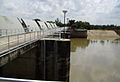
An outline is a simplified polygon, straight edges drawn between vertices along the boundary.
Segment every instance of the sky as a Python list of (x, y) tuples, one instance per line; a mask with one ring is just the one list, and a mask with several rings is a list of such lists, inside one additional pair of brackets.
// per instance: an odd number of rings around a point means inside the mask
[(63, 22), (63, 10), (67, 10), (66, 18), (73, 19), (79, 21), (86, 21), (91, 23), (92, 24), (109, 24), (120, 25), (120, 0), (0, 0), (0, 15), (3, 16), (18, 17), (28, 19), (38, 18), (45, 21), (50, 20), (54, 21), (57, 17), (58, 18)]

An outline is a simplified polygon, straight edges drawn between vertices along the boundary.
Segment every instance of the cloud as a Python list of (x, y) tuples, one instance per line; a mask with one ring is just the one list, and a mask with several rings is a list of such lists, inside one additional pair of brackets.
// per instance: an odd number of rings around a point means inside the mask
[(68, 10), (67, 17), (71, 19), (86, 21), (87, 21), (93, 24), (116, 24), (120, 25), (119, 18), (120, 20), (120, 15), (119, 17), (120, 11), (120, 1), (118, 0), (0, 0), (0, 15), (10, 16), (15, 17), (21, 17), (30, 19), (35, 18), (39, 18), (43, 20), (55, 20), (56, 18), (60, 18), (58, 19), (63, 20), (63, 15), (62, 11), (63, 9), (67, 9)]

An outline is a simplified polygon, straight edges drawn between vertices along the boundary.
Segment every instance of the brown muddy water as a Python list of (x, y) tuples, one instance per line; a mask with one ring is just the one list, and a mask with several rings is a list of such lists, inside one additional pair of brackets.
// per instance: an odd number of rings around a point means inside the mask
[(95, 40), (79, 39), (71, 39), (71, 49), (70, 72), (70, 82), (120, 82), (120, 40)]

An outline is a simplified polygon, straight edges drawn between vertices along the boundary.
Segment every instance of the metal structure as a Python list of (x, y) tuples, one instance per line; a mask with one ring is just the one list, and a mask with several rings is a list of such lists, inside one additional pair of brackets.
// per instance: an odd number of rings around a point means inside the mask
[(2, 16), (0, 16), (0, 37), (3, 36), (13, 35), (26, 33), (30, 32), (39, 31), (48, 30), (58, 28), (55, 23), (50, 23), (41, 21), (37, 21), (37, 22), (34, 20), (28, 20), (20, 18), (14, 18)]
[(3, 82), (65, 82), (63, 81), (45, 81), (37, 80), (33, 80), (21, 79), (10, 78), (6, 78), (0, 77), (0, 81)]
[(67, 10), (63, 10), (64, 16), (64, 34), (65, 32), (65, 22)]
[[(0, 31), (0, 36), (3, 36), (12, 35), (25, 33), (24, 29), (21, 24), (17, 18), (6, 17), (4, 16), (0, 16), (0, 29), (3, 29), (1, 30)], [(12, 34), (11, 32), (12, 30)]]
[(49, 35), (51, 35), (55, 33), (56, 32), (60, 31), (61, 29), (57, 27), (55, 23), (51, 24), (53, 23), (50, 24), (46, 22), (40, 21), (37, 22), (37, 24), (35, 20), (28, 20), (20, 18), (13, 18), (2, 16), (0, 16), (0, 47), (1, 45), (0, 49), (0, 53), (11, 48), (26, 42), (27, 44), (27, 42), (35, 40), (40, 39)]

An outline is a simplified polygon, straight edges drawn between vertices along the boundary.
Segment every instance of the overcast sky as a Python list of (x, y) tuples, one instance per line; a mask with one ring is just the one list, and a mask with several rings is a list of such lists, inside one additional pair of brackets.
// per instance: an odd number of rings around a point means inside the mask
[(63, 15), (62, 10), (66, 9), (67, 11), (68, 9), (67, 18), (72, 19), (84, 21), (87, 21), (91, 23), (92, 24), (115, 24), (120, 25), (120, 0), (0, 0), (0, 15), (5, 16), (19, 17), (31, 19), (34, 18), (40, 18), (42, 20), (55, 20), (56, 18), (60, 18), (58, 19), (63, 20)]

